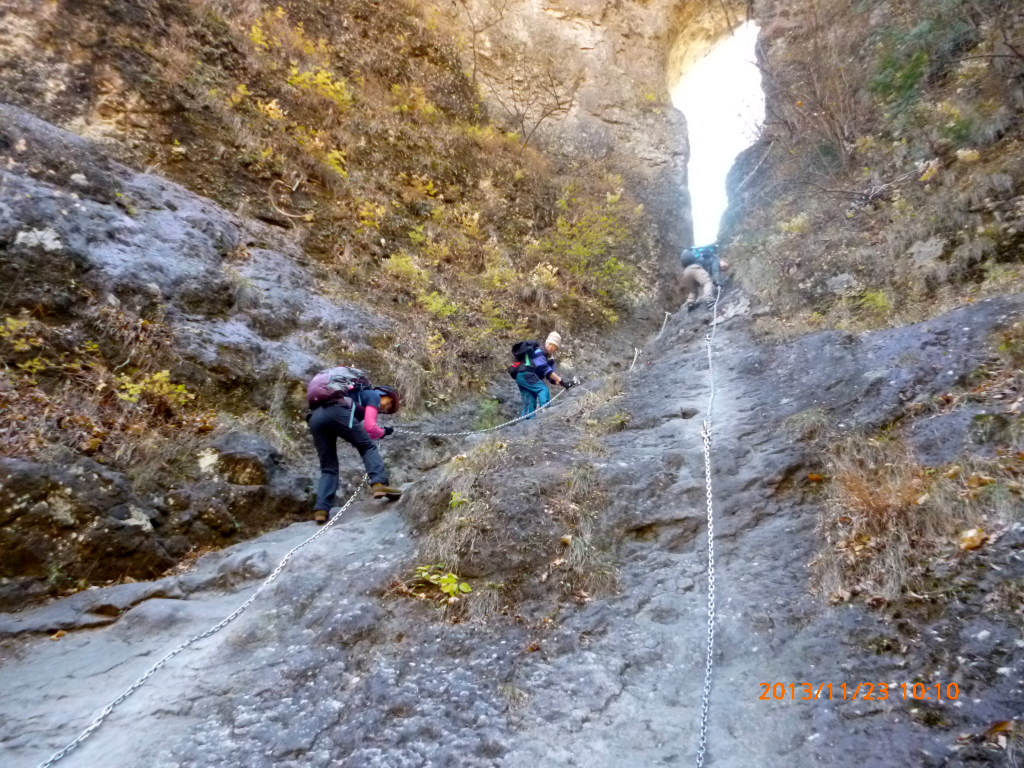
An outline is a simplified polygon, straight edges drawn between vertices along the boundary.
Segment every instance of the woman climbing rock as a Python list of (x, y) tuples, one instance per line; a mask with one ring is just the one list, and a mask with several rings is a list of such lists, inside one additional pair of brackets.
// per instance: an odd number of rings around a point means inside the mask
[(543, 347), (534, 341), (521, 341), (513, 345), (512, 352), (515, 361), (508, 371), (518, 385), (523, 402), (522, 416), (530, 418), (535, 411), (549, 402), (550, 394), (545, 381), (546, 379), (566, 389), (571, 388), (572, 384), (563, 380), (554, 370), (554, 356), (560, 347), (561, 339), (560, 334), (553, 331), (548, 336)]
[(308, 422), (319, 459), (321, 472), (315, 506), (315, 519), (319, 524), (327, 521), (337, 493), (339, 465), (336, 439), (341, 438), (357, 449), (363, 461), (374, 499), (387, 498), (393, 501), (401, 498), (401, 491), (390, 486), (383, 460), (374, 441), (393, 433), (393, 427), (380, 428), (377, 424), (378, 413), (393, 414), (399, 410), (400, 400), (398, 391), (390, 386), (374, 386), (362, 371), (356, 368), (338, 367), (319, 372), (307, 386)]

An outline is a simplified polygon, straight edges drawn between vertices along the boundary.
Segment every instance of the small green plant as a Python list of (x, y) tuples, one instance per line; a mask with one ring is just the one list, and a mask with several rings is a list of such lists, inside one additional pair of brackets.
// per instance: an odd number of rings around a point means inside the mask
[(600, 435), (604, 435), (611, 434), (625, 430), (631, 419), (630, 413), (618, 412), (601, 418), (595, 419), (586, 419), (584, 423), (591, 434)]
[(326, 163), (342, 178), (348, 178), (348, 173), (346, 169), (346, 155), (344, 151), (339, 149), (334, 149), (326, 153), (325, 158)]
[(418, 589), (431, 589), (435, 588), (440, 592), (439, 601), (443, 603), (453, 604), (459, 600), (459, 596), (473, 592), (472, 588), (468, 583), (461, 581), (455, 573), (448, 572), (443, 565), (425, 565), (416, 567), (412, 587), (414, 591)]
[(379, 230), (380, 226), (387, 211), (385, 206), (376, 204), (371, 201), (367, 200), (362, 203), (358, 213), (359, 226), (358, 231), (363, 232), (371, 229), (375, 230)]
[(170, 383), (170, 371), (165, 370), (143, 377), (134, 379), (130, 376), (124, 375), (118, 377), (119, 387), (117, 398), (134, 404), (144, 398), (158, 401), (162, 401), (175, 405), (183, 405), (195, 398), (194, 394), (188, 392), (184, 385)]
[(311, 91), (331, 101), (341, 110), (346, 110), (352, 103), (353, 99), (343, 78), (336, 78), (329, 72), (321, 67), (316, 67), (302, 72), (296, 64), (291, 67), (291, 73), (287, 80), (288, 84), (297, 89)]
[(414, 262), (413, 258), (407, 254), (399, 252), (391, 255), (384, 263), (385, 271), (404, 284), (418, 286), (425, 286), (429, 281), (429, 274)]
[(501, 423), (502, 419), (500, 411), (500, 402), (496, 399), (492, 398), (488, 398), (481, 401), (478, 407), (477, 417), (475, 425), (476, 429), (486, 429), (494, 427)]
[(434, 291), (429, 294), (424, 294), (419, 297), (419, 302), (426, 310), (440, 319), (446, 318), (456, 313), (460, 310), (460, 306), (456, 303), (450, 302), (438, 292)]
[(424, 231), (424, 225), (418, 225), (409, 231), (408, 235), (414, 244), (421, 245), (426, 242), (428, 238)]
[(867, 290), (859, 297), (858, 304), (861, 309), (875, 315), (885, 316), (891, 311), (892, 307), (891, 303), (885, 293), (880, 290)]
[(0, 325), (0, 340), (10, 343), (15, 352), (25, 352), (43, 344), (43, 339), (32, 335), (32, 321), (7, 317)]
[(450, 510), (456, 510), (470, 502), (470, 499), (456, 491), (452, 491), (450, 496), (449, 505), (448, 504)]
[(883, 58), (877, 74), (871, 84), (873, 90), (882, 97), (893, 100), (897, 109), (901, 109), (910, 105), (918, 96), (920, 83), (925, 74), (928, 64), (928, 54), (924, 51), (918, 50), (908, 53), (893, 52)]

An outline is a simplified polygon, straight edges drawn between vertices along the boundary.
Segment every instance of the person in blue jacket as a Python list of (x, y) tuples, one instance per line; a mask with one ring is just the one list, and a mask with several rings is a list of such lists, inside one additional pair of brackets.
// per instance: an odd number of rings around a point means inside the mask
[(561, 337), (557, 332), (551, 332), (547, 338), (543, 347), (535, 342), (527, 341), (519, 342), (513, 346), (512, 352), (515, 361), (509, 372), (517, 383), (523, 402), (521, 416), (531, 418), (536, 410), (550, 402), (550, 394), (545, 381), (547, 380), (568, 390), (573, 385), (563, 380), (554, 370), (554, 356), (560, 347)]

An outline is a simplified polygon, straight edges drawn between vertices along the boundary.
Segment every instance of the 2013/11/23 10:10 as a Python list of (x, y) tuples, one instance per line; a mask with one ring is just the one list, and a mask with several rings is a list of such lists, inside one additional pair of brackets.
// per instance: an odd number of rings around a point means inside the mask
[[(950, 683), (943, 687), (941, 683), (926, 686), (922, 683), (905, 683), (898, 685), (862, 683), (853, 688), (844, 683), (835, 686), (835, 697), (833, 693), (833, 683), (819, 684), (816, 689), (811, 683), (794, 684), (771, 683), (760, 683), (764, 690), (758, 700), (783, 700), (787, 698), (804, 701), (824, 699), (826, 692), (828, 700), (838, 699), (847, 700), (859, 700), (880, 701), (888, 699), (890, 686), (902, 691), (904, 700), (908, 699), (941, 701), (943, 699), (956, 700), (959, 695), (959, 686), (955, 683)], [(797, 694), (798, 688), (802, 689), (799, 698)]]

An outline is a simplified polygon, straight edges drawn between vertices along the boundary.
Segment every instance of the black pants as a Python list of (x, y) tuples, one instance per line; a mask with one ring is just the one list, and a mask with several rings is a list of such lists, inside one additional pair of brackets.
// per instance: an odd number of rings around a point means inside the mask
[(339, 464), (337, 450), (337, 439), (342, 438), (359, 451), (371, 483), (389, 483), (383, 460), (375, 443), (366, 432), (361, 421), (353, 421), (350, 427), (351, 410), (333, 403), (316, 409), (310, 417), (309, 425), (320, 462), (321, 475), (318, 485), (315, 510), (330, 510), (333, 505), (338, 488)]

